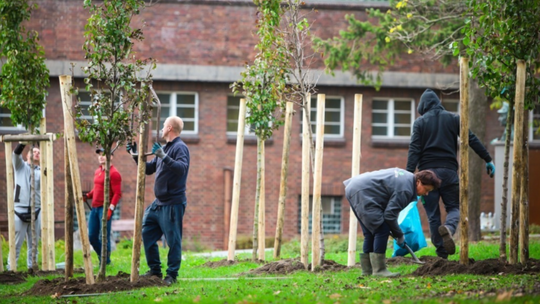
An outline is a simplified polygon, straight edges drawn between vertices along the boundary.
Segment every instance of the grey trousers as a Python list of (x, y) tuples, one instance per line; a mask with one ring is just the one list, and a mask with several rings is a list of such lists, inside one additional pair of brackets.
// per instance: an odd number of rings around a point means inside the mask
[[(32, 231), (31, 227), (30, 222), (24, 222), (15, 214), (15, 233), (16, 255), (16, 261), (17, 263), (20, 255), (21, 248), (25, 239), (26, 239), (27, 243), (27, 265), (28, 269), (32, 268), (33, 263), (31, 258), (32, 246)], [(35, 222), (36, 225), (37, 243), (39, 243), (41, 232), (41, 212), (40, 212)], [(8, 257), (7, 269), (10, 270), (10, 265), (9, 256)], [(17, 212), (21, 212), (18, 209)], [(39, 245), (38, 247), (38, 253), (39, 251)]]

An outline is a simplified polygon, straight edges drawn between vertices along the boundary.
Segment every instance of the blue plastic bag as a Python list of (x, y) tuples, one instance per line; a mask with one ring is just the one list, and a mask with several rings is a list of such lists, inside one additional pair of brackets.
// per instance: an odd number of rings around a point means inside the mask
[[(404, 209), (400, 213), (398, 217), (398, 223), (404, 234), (405, 241), (410, 248), (415, 252), (427, 246), (427, 243), (423, 231), (419, 213), (417, 206), (417, 201), (413, 201)], [(394, 240), (394, 251), (392, 257), (399, 256), (404, 256), (409, 253), (407, 249), (399, 247), (396, 240)]]

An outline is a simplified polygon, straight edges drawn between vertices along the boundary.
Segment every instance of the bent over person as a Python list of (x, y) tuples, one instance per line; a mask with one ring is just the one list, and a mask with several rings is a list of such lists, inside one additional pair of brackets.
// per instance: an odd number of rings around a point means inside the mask
[[(181, 250), (183, 218), (187, 202), (186, 193), (186, 184), (190, 162), (190, 154), (187, 146), (180, 137), (184, 125), (182, 119), (176, 116), (166, 118), (162, 131), (162, 137), (167, 142), (163, 147), (157, 142), (153, 145), (152, 152), (157, 157), (146, 163), (146, 175), (156, 174), (154, 187), (155, 200), (145, 211), (143, 217), (142, 236), (147, 262), (150, 270), (143, 275), (162, 277), (161, 264), (157, 242), (164, 235), (169, 246), (166, 276), (163, 281), (168, 285), (176, 282), (181, 263)], [(136, 161), (138, 160), (135, 145), (128, 144), (127, 149)]]
[(363, 275), (371, 275), (389, 277), (396, 276), (400, 273), (393, 273), (387, 270), (386, 265), (385, 253), (387, 248), (388, 239), (390, 235), (397, 241), (399, 247), (403, 247), (405, 243), (404, 235), (398, 223), (398, 217), (401, 210), (408, 206), (410, 202), (417, 200), (417, 196), (428, 195), (430, 191), (438, 188), (442, 181), (431, 171), (427, 170), (418, 172), (414, 174), (398, 168), (390, 168), (361, 174), (344, 181), (346, 197), (361, 226), (364, 236), (363, 251), (360, 255), (360, 259)]
[[(408, 154), (407, 171), (414, 172), (418, 165), (418, 170), (432, 170), (442, 181), (441, 187), (437, 191), (433, 191), (424, 198), (424, 208), (428, 216), (431, 238), (432, 242), (436, 248), (436, 254), (445, 259), (450, 255), (454, 254), (456, 250), (454, 241), (452, 237), (456, 231), (459, 220), (459, 182), (457, 157), (458, 139), (460, 132), (460, 117), (453, 113), (446, 111), (434, 91), (428, 89), (422, 94), (418, 108), (418, 112), (421, 116), (415, 120)], [(469, 145), (486, 163), (487, 172), (492, 178), (496, 170), (490, 155), (478, 138), (469, 130)], [(442, 225), (439, 203), (441, 197), (447, 213), (444, 225)]]
[[(122, 196), (121, 185), (122, 180), (120, 174), (112, 164), (110, 166), (110, 184), (109, 193), (110, 201), (109, 210), (103, 211), (104, 203), (105, 167), (106, 165), (106, 156), (102, 147), (96, 150), (98, 157), (99, 166), (94, 173), (94, 188), (85, 196), (89, 199), (92, 199), (92, 208), (90, 213), (88, 222), (89, 240), (101, 264), (102, 238), (102, 216), (106, 211), (107, 221), (107, 257), (106, 262), (108, 266), (111, 262), (110, 258), (111, 250), (111, 218), (114, 211)], [(111, 154), (111, 161), (114, 155)]]
[[(26, 145), (20, 142), (13, 152), (13, 163), (15, 179), (14, 200), (15, 222), (15, 236), (16, 264), (19, 258), (22, 245), (26, 238), (27, 244), (27, 266), (30, 270), (33, 265), (32, 256), (31, 252), (33, 247), (32, 242), (31, 211), (31, 195), (30, 191), (31, 183), (31, 155), (33, 152), (34, 170), (34, 176), (35, 182), (34, 186), (35, 202), (35, 221), (36, 241), (39, 243), (41, 228), (41, 215), (40, 211), (41, 205), (41, 194), (40, 187), (41, 173), (39, 164), (40, 160), (40, 151), (38, 147), (31, 148), (28, 152), (26, 163), (22, 157), (22, 153)], [(7, 268), (10, 269), (9, 258)]]

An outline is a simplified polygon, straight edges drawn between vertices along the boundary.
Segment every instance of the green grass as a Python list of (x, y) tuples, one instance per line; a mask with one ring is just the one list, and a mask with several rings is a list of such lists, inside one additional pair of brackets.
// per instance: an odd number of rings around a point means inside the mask
[[(134, 303), (386, 303), (540, 303), (540, 280), (538, 275), (496, 275), (492, 276), (454, 275), (427, 277), (405, 276), (411, 273), (419, 266), (415, 265), (399, 265), (390, 267), (390, 271), (400, 271), (404, 276), (390, 279), (370, 277), (361, 277), (360, 268), (353, 268), (345, 271), (320, 273), (300, 272), (284, 276), (286, 279), (274, 279), (262, 280), (252, 275), (237, 275), (261, 265), (244, 260), (251, 258), (251, 253), (238, 255), (237, 259), (242, 261), (234, 265), (212, 269), (201, 265), (209, 261), (217, 261), (224, 258), (205, 258), (190, 252), (185, 252), (179, 277), (195, 279), (214, 278), (228, 278), (233, 280), (207, 281), (196, 280), (188, 281), (181, 281), (169, 287), (159, 287), (147, 288), (101, 296), (54, 299), (50, 297), (22, 297), (20, 294), (30, 289), (37, 281), (55, 277), (29, 277), (26, 283), (15, 285), (0, 285), (0, 303), (105, 303), (109, 304)], [(111, 258), (113, 263), (107, 270), (109, 274), (115, 274), (119, 271), (130, 272), (131, 264), (131, 241), (125, 240), (118, 244), (117, 250), (113, 252)], [(483, 241), (469, 245), (469, 257), (479, 260), (498, 257), (498, 241)], [(346, 238), (328, 237), (327, 242), (327, 259), (343, 264), (347, 263)], [(284, 245), (281, 258), (294, 258), (299, 256), (298, 243), (294, 241)], [(540, 239), (530, 238), (530, 258), (540, 259)], [(431, 245), (417, 252), (418, 256), (435, 255), (435, 250)], [(57, 262), (63, 261), (63, 244), (60, 240), (57, 244)], [(80, 251), (75, 254), (75, 267), (83, 267), (82, 255)], [(148, 269), (142, 252), (141, 261), (141, 274)], [(97, 258), (93, 252), (92, 260), (95, 264), (94, 273), (97, 273)], [(162, 261), (166, 261), (167, 250), (161, 250)], [(7, 249), (4, 242), (4, 265), (7, 258)], [(26, 270), (26, 266), (19, 260), (20, 270)], [(454, 260), (459, 259), (459, 253), (450, 257)], [(387, 257), (391, 256), (392, 251), (390, 247), (387, 252)], [(267, 254), (267, 260), (272, 261), (271, 254)]]

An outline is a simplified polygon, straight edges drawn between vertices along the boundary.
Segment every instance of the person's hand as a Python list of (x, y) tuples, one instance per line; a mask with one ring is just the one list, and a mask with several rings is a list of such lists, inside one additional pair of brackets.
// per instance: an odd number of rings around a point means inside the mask
[(492, 179), (495, 173), (495, 166), (493, 162), (489, 162), (487, 163), (486, 164), (487, 173)]
[(152, 149), (152, 153), (156, 155), (157, 157), (162, 158), (166, 155), (165, 154), (160, 143), (156, 142), (153, 146)]
[(114, 211), (114, 205), (111, 205), (109, 209), (108, 210), (107, 217), (107, 221), (109, 221), (110, 220), (112, 215)]
[(29, 142), (27, 141), (19, 141), (19, 144), (24, 145), (24, 146), (29, 145)]
[(405, 244), (405, 240), (404, 235), (401, 236), (396, 239), (397, 244), (399, 247), (403, 248)]
[(129, 143), (129, 141), (126, 145), (126, 149), (128, 153), (129, 153), (133, 156), (138, 154), (137, 147), (137, 146), (136, 142), (133, 142)]

